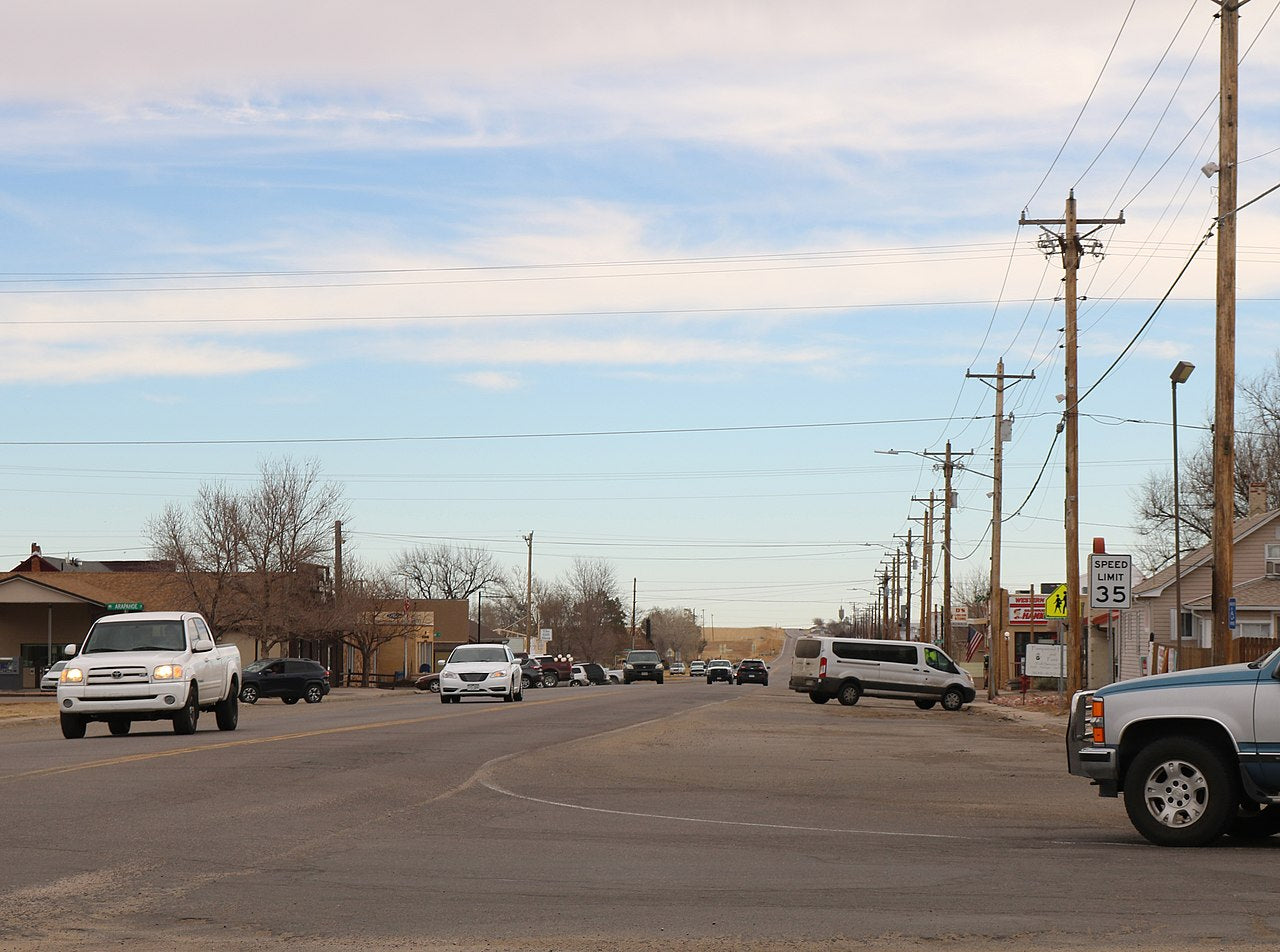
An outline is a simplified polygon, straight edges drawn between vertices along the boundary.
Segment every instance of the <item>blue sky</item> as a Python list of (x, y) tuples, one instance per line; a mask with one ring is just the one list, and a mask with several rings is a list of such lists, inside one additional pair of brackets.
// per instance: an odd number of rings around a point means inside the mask
[[(13, 3), (0, 50), (0, 333), (4, 333), (0, 561), (17, 562), (37, 540), (48, 554), (101, 558), (146, 557), (145, 520), (206, 481), (249, 482), (266, 457), (315, 458), (350, 496), (349, 551), (375, 565), (413, 544), (482, 544), (513, 568), (524, 564), (523, 533), (535, 531), (535, 573), (555, 578), (577, 558), (605, 559), (641, 606), (691, 606), (716, 625), (799, 624), (866, 601), (881, 560), (941, 478), (920, 458), (874, 450), (973, 450), (973, 469), (990, 471), (993, 395), (964, 372), (1037, 373), (1008, 393), (1016, 434), (1006, 448), (1005, 513), (1025, 499), (1052, 443), (1062, 389), (1060, 264), (1041, 255), (1018, 217), (1058, 218), (1073, 187), (1084, 217), (1126, 216), (1082, 274), (1080, 384), (1096, 381), (1150, 313), (1214, 218), (1216, 183), (1198, 172), (1216, 153), (1217, 27), (1209, 1), (1074, 4), (670, 3), (441, 3)], [(1209, 246), (1133, 351), (1081, 407), (1082, 539), (1104, 534), (1112, 551), (1134, 550), (1133, 489), (1149, 471), (1169, 469), (1169, 369), (1182, 358), (1198, 367), (1179, 395), (1182, 422), (1203, 423), (1213, 408), (1213, 246)], [(1240, 198), (1249, 199), (1280, 181), (1280, 33), (1275, 0), (1255, 0), (1241, 18)], [(1238, 373), (1251, 377), (1275, 361), (1280, 197), (1240, 215)], [(1004, 530), (1004, 582), (1010, 589), (1063, 577), (1061, 445), (1034, 494)], [(963, 474), (954, 525), (958, 578), (988, 566), (989, 483)]]

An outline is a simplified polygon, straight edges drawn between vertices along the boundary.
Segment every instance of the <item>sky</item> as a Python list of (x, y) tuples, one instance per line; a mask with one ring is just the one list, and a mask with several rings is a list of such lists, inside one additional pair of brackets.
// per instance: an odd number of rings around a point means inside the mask
[[(1054, 441), (1064, 383), (1062, 261), (1036, 248), (1042, 232), (1019, 218), (1059, 219), (1073, 190), (1081, 217), (1116, 218), (1080, 271), (1080, 392), (1106, 376), (1080, 405), (1081, 542), (1103, 535), (1112, 553), (1138, 550), (1135, 487), (1172, 466), (1170, 369), (1181, 359), (1198, 367), (1178, 393), (1182, 448), (1193, 450), (1213, 412), (1215, 242), (1191, 257), (1216, 217), (1216, 181), (1199, 170), (1217, 157), (1218, 7), (1209, 0), (1088, 0), (1065, 6), (987, 2), (471, 2), (12, 2), (0, 44), (0, 397), (8, 409), (0, 435), (0, 562), (18, 563), (38, 541), (46, 555), (107, 559), (148, 558), (147, 520), (211, 482), (248, 487), (271, 459), (313, 460), (347, 492), (346, 553), (376, 567), (413, 545), (477, 545), (521, 571), (531, 530), (535, 576), (554, 581), (581, 558), (608, 563), (629, 606), (691, 607), (706, 626), (803, 625), (868, 605), (882, 564), (943, 484), (929, 454), (961, 451), (952, 546), (957, 581), (989, 571), (994, 393), (971, 373), (1033, 374), (1005, 393), (1014, 422), (1003, 470), (1002, 582), (1011, 590), (1065, 577), (1062, 440)], [(1243, 203), (1280, 182), (1280, 0), (1254, 0), (1240, 17), (1239, 197)], [(1274, 366), (1280, 342), (1280, 191), (1239, 213), (1237, 375), (1248, 379)]]

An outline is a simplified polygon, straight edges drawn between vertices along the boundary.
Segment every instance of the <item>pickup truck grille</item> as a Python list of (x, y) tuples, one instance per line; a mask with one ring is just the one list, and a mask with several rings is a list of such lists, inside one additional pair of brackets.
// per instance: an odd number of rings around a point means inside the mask
[(123, 666), (121, 667), (110, 667), (92, 668), (88, 670), (86, 680), (87, 685), (103, 685), (148, 683), (150, 679), (148, 668), (138, 666)]

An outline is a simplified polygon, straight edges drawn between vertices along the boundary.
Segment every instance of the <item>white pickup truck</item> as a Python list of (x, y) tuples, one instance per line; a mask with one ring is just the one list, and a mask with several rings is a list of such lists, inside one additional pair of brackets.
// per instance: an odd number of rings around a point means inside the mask
[(1067, 737), (1068, 772), (1091, 779), (1103, 797), (1122, 796), (1132, 825), (1149, 841), (1164, 846), (1195, 846), (1207, 844), (1222, 834), (1252, 840), (1280, 833), (1280, 653), (1279, 649), (1252, 663), (1210, 667), (1123, 681), (1074, 695)]
[(127, 735), (134, 720), (172, 720), (175, 734), (194, 734), (201, 710), (214, 710), (219, 730), (230, 731), (237, 729), (241, 665), (239, 650), (233, 645), (218, 645), (203, 616), (188, 612), (142, 612), (103, 616), (93, 624), (82, 646), (66, 645), (65, 653), (71, 658), (60, 674), (56, 693), (63, 736), (68, 739), (84, 738), (89, 721), (106, 722), (112, 735)]

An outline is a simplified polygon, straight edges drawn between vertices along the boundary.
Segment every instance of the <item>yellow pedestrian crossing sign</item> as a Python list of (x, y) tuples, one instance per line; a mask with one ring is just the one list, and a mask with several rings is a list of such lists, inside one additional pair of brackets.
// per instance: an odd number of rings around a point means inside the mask
[(1066, 583), (1057, 587), (1046, 597), (1044, 614), (1047, 619), (1064, 619), (1068, 617), (1068, 593)]

